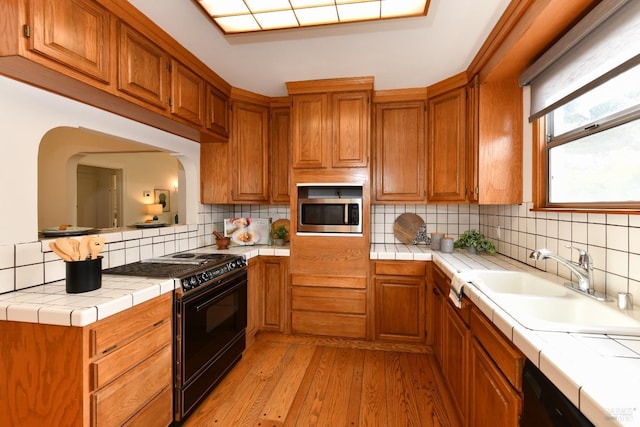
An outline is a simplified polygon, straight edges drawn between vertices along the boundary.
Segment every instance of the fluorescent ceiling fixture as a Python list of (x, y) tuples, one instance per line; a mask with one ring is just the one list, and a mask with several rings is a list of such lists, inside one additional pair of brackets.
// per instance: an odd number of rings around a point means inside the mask
[(309, 26), (345, 23), (349, 22), (378, 20), (405, 17), (422, 16), (426, 15), (430, 0), (196, 0), (223, 32), (227, 34)]

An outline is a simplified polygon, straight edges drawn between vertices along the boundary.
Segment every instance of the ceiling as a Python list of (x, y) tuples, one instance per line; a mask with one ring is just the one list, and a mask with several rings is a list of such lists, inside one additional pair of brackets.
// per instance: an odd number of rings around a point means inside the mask
[(267, 96), (287, 96), (285, 82), (292, 81), (346, 77), (374, 76), (374, 90), (425, 87), (465, 70), (508, 5), (510, 0), (431, 0), (427, 16), (380, 21), (225, 36), (192, 0), (128, 0), (131, 4), (147, 16), (231, 85)]

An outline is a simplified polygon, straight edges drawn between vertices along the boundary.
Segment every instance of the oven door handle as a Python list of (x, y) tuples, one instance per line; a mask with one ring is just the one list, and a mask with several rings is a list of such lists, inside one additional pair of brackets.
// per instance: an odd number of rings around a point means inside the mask
[(226, 290), (220, 294), (215, 295), (214, 297), (207, 300), (195, 306), (196, 313), (205, 309), (219, 300), (232, 293), (236, 291), (240, 286), (246, 285), (247, 281), (243, 279), (243, 281), (234, 285)]

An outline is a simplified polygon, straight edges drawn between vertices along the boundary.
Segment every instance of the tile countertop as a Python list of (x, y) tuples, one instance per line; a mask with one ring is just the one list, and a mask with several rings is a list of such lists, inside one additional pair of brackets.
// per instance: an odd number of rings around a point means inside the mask
[[(596, 334), (536, 331), (526, 328), (504, 311), (476, 287), (471, 284), (464, 286), (464, 292), (499, 329), (597, 426), (640, 426), (640, 336), (623, 336)], [(451, 278), (455, 273), (476, 269), (539, 271), (527, 265), (500, 255), (468, 255), (460, 250), (452, 254), (432, 253), (432, 260)], [(377, 253), (378, 259), (386, 259), (379, 256), (387, 253)], [(403, 249), (402, 256), (407, 256)]]
[[(101, 288), (94, 291), (75, 294), (67, 294), (64, 280), (54, 282), (0, 295), (0, 321), (15, 321), (67, 326), (83, 327), (129, 308), (175, 289), (174, 280), (164, 278), (149, 278), (104, 274)], [(220, 250), (215, 246), (195, 249), (191, 252), (211, 253), (220, 252), (242, 255), (248, 259), (257, 255), (289, 256), (289, 247), (255, 246), (232, 247), (227, 250)]]
[[(572, 402), (598, 426), (640, 426), (640, 337), (534, 331), (524, 327), (473, 286), (465, 286), (465, 293), (524, 354), (541, 369)], [(101, 289), (80, 294), (66, 294), (64, 280), (0, 295), (0, 319), (70, 326), (84, 326), (174, 289), (174, 282), (170, 280), (108, 275), (104, 275)], [(536, 270), (527, 265), (500, 255), (470, 255), (460, 251), (450, 254), (433, 252), (425, 245), (373, 244), (370, 251), (371, 260), (399, 260), (434, 261), (449, 276), (472, 269), (515, 270)], [(242, 255), (249, 259), (258, 255), (273, 256), (290, 256), (289, 247), (263, 246), (232, 247), (224, 252)], [(214, 246), (192, 250), (200, 252), (222, 252)]]

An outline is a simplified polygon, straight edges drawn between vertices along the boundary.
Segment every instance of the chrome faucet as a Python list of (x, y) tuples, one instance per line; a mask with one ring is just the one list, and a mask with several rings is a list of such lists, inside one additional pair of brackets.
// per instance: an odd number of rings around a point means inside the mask
[(594, 287), (593, 268), (593, 261), (591, 255), (582, 249), (571, 246), (565, 246), (568, 248), (577, 250), (579, 254), (578, 262), (573, 262), (558, 255), (547, 249), (537, 249), (532, 252), (529, 257), (537, 261), (547, 259), (551, 259), (566, 267), (577, 277), (578, 283), (577, 289), (572, 283), (565, 284), (565, 286), (582, 293), (602, 301), (610, 299), (606, 295), (596, 292)]

